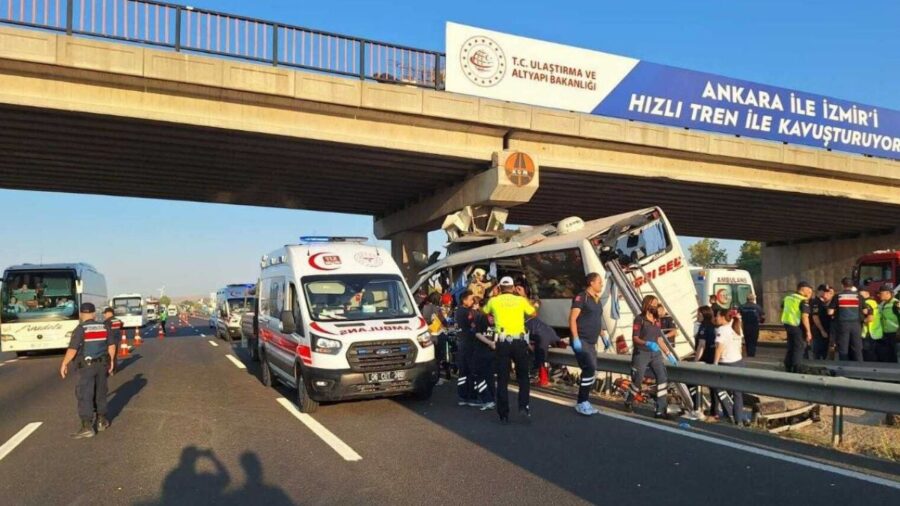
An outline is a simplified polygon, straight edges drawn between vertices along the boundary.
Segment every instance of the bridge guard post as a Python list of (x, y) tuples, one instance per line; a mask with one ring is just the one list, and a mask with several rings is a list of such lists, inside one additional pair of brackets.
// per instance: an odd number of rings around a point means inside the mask
[(836, 446), (841, 445), (843, 433), (843, 406), (833, 406), (833, 424), (832, 445)]

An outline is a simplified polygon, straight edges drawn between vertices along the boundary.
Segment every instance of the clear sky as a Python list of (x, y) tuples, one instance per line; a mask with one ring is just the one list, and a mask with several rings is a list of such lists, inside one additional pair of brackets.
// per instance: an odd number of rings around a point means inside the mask
[[(890, 0), (853, 2), (782, 0), (702, 0), (623, 2), (586, 1), (554, 2), (523, 0), (515, 2), (455, 0), (451, 2), (391, 1), (278, 1), (198, 0), (194, 6), (440, 51), (444, 49), (444, 22), (451, 21), (703, 71), (842, 98), (900, 110), (900, 28), (900, 2)], [(107, 274), (110, 292), (135, 291), (151, 295), (163, 286), (172, 295), (203, 295), (226, 283), (252, 281), (260, 255), (307, 234), (371, 235), (371, 217), (237, 206), (0, 190), (0, 204), (4, 218), (0, 223), (0, 267), (22, 262), (90, 261)], [(432, 250), (441, 246), (442, 233), (429, 236)], [(728, 241), (729, 259), (735, 260), (738, 242)]]

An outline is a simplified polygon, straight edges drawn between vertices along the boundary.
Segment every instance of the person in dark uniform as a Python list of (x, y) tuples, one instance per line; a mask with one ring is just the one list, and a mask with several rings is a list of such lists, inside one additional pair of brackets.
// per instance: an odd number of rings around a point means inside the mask
[(756, 353), (756, 349), (759, 336), (760, 324), (764, 322), (765, 318), (765, 314), (761, 307), (756, 303), (756, 296), (752, 293), (747, 296), (747, 302), (739, 308), (743, 327), (743, 334), (746, 345), (748, 357), (754, 357)]
[(869, 311), (865, 301), (854, 287), (851, 279), (846, 277), (841, 280), (842, 291), (833, 298), (826, 313), (833, 318), (835, 331), (835, 344), (837, 348), (839, 359), (843, 361), (850, 360), (863, 362), (862, 338), (861, 334), (863, 323), (868, 315)]
[(834, 290), (829, 284), (822, 284), (817, 287), (817, 296), (811, 300), (810, 308), (811, 312), (813, 341), (812, 343), (813, 359), (818, 360), (823, 360), (827, 358), (830, 345), (832, 318), (828, 313), (828, 309), (834, 296)]
[(113, 362), (115, 355), (115, 341), (104, 324), (95, 320), (96, 308), (92, 303), (83, 303), (80, 307), (80, 322), (73, 332), (69, 345), (60, 367), (60, 374), (63, 379), (67, 377), (69, 364), (74, 361), (77, 371), (77, 380), (76, 393), (78, 414), (81, 421), (80, 429), (70, 436), (76, 439), (86, 438), (94, 436), (93, 420), (95, 412), (97, 416), (97, 432), (103, 431), (110, 425), (106, 417), (107, 405), (108, 375), (113, 374)]
[[(558, 344), (560, 340), (559, 336), (554, 329), (540, 318), (538, 313), (529, 317), (526, 321), (526, 328), (534, 355), (534, 361), (532, 370), (538, 379), (533, 383), (537, 386), (545, 387), (549, 385), (549, 365), (547, 361), (548, 350), (550, 346)], [(536, 300), (531, 300), (532, 306), (539, 311), (540, 303)]]
[(475, 332), (474, 297), (472, 291), (467, 290), (460, 295), (460, 304), (455, 311), (454, 320), (459, 331), (457, 335), (457, 354), (456, 358), (458, 371), (457, 382), (458, 406), (464, 406), (468, 405), (480, 407), (481, 403), (476, 403), (474, 385), (475, 376), (473, 369)]
[[(114, 318), (114, 310), (110, 307), (105, 307), (103, 311), (104, 325), (111, 338), (114, 343), (122, 331), (122, 321)], [(114, 354), (112, 360), (113, 372), (116, 368), (116, 362)]]
[(482, 411), (488, 411), (496, 408), (495, 400), (495, 382), (494, 375), (495, 343), (489, 331), (490, 324), (486, 315), (480, 311), (481, 298), (474, 296), (474, 326), (475, 334), (472, 369), (474, 376), (474, 391), (480, 402)]
[(603, 309), (601, 301), (601, 296), (603, 285), (603, 280), (599, 273), (589, 273), (586, 278), (587, 288), (573, 298), (569, 318), (569, 325), (572, 336), (571, 341), (577, 362), (581, 370), (580, 383), (575, 411), (581, 415), (590, 416), (600, 412), (589, 403), (590, 390), (596, 382), (597, 354), (596, 346), (601, 334), (607, 335), (603, 322)]
[(655, 376), (657, 384), (655, 418), (671, 419), (667, 412), (667, 393), (668, 389), (667, 374), (663, 358), (671, 354), (658, 321), (657, 310), (659, 303), (658, 299), (652, 295), (646, 295), (642, 301), (641, 312), (634, 320), (632, 341), (633, 345), (633, 352), (631, 364), (631, 384), (625, 398), (625, 407), (628, 412), (633, 411), (633, 400), (640, 392), (646, 370), (649, 366)]

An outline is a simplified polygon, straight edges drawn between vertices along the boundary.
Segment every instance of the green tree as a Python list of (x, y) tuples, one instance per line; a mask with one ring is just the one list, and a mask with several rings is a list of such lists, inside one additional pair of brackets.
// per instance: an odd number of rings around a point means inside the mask
[(707, 238), (703, 238), (689, 247), (690, 261), (693, 265), (706, 268), (727, 263), (727, 253), (717, 240)]
[(756, 241), (746, 241), (740, 247), (740, 253), (736, 263), (738, 268), (748, 271), (752, 277), (755, 290), (757, 294), (761, 294), (761, 243)]
[(164, 295), (159, 299), (159, 302), (162, 307), (163, 306), (167, 307), (171, 304), (171, 300), (168, 296)]

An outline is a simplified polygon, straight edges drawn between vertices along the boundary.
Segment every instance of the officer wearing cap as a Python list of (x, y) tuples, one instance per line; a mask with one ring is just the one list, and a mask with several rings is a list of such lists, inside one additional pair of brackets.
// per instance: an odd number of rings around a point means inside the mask
[(97, 416), (97, 431), (103, 431), (110, 425), (106, 417), (107, 409), (107, 376), (113, 373), (113, 362), (115, 355), (115, 341), (104, 324), (95, 320), (96, 308), (92, 303), (83, 303), (80, 307), (80, 322), (73, 331), (69, 345), (60, 367), (60, 375), (64, 380), (68, 373), (69, 365), (74, 362), (77, 372), (77, 383), (76, 387), (77, 409), (81, 422), (80, 429), (70, 436), (76, 439), (86, 438), (94, 435), (93, 421), (95, 412)]
[[(114, 342), (121, 333), (123, 325), (122, 321), (114, 317), (114, 310), (110, 307), (105, 307), (103, 311), (104, 325), (112, 340)], [(116, 370), (115, 355), (112, 360), (113, 370)], [(135, 331), (139, 333), (139, 330)]]
[(507, 276), (501, 279), (499, 283), (500, 294), (491, 298), (482, 309), (485, 314), (493, 316), (494, 321), (496, 345), (496, 363), (498, 379), (496, 404), (501, 423), (509, 423), (509, 410), (508, 387), (511, 363), (515, 364), (517, 383), (519, 388), (518, 405), (520, 414), (530, 418), (531, 414), (529, 405), (530, 395), (528, 352), (528, 342), (525, 336), (525, 317), (536, 313), (535, 309), (525, 297), (515, 293), (515, 283), (511, 277)]
[(811, 285), (802, 280), (797, 286), (796, 292), (785, 297), (782, 304), (782, 313), (781, 320), (785, 327), (787, 335), (788, 343), (784, 364), (787, 372), (799, 372), (800, 361), (806, 348), (812, 342), (812, 335), (810, 325), (810, 307), (809, 300), (813, 294)]
[(894, 297), (892, 291), (892, 287), (888, 284), (884, 284), (879, 288), (878, 297), (878, 306), (880, 315), (883, 334), (883, 338), (877, 342), (875, 351), (877, 360), (880, 362), (896, 363), (898, 360), (896, 350), (897, 336), (900, 329), (900, 300)]
[(835, 336), (834, 340), (838, 350), (839, 360), (851, 360), (863, 362), (862, 339), (861, 335), (863, 322), (869, 314), (869, 310), (865, 300), (860, 295), (850, 278), (845, 277), (841, 280), (842, 291), (833, 298), (828, 311), (834, 320)]

